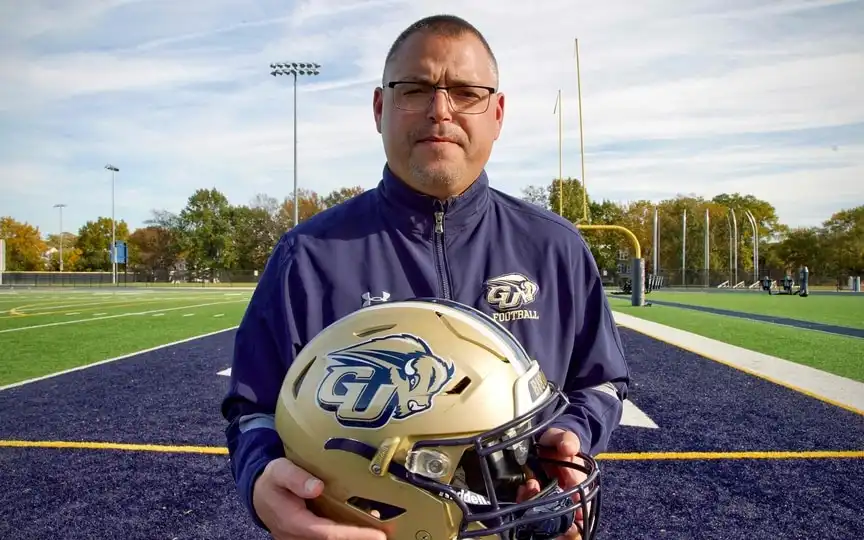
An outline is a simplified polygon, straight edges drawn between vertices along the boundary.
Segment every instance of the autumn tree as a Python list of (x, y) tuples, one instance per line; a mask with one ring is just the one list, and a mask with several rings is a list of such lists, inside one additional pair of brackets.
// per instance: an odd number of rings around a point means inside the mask
[(168, 227), (155, 225), (151, 225), (135, 230), (128, 239), (130, 265), (135, 271), (143, 273), (148, 281), (155, 279), (162, 281), (167, 280), (170, 273), (175, 267), (180, 256), (180, 250), (176, 231)]
[(25, 222), (19, 222), (9, 216), (0, 217), (0, 238), (5, 239), (6, 259), (6, 271), (37, 271), (46, 269), (43, 257), (48, 248), (40, 233), (39, 229)]
[[(301, 187), (298, 191), (299, 206), (298, 209), (298, 218), (300, 222), (307, 220), (316, 214), (327, 208), (324, 199), (314, 191), (302, 188)], [(284, 232), (292, 228), (293, 222), (294, 204), (293, 197), (286, 197), (283, 201), (279, 209), (277, 219), (280, 229)]]
[(48, 270), (59, 271), (61, 267), (60, 262), (61, 250), (63, 261), (63, 271), (72, 271), (76, 270), (76, 264), (82, 254), (81, 250), (76, 247), (78, 236), (72, 233), (64, 232), (62, 235), (62, 243), (60, 234), (49, 234), (46, 243), (49, 250), (53, 249), (58, 250), (50, 254), (47, 264)]
[(328, 208), (337, 205), (365, 192), (365, 189), (359, 186), (355, 186), (351, 187), (344, 187), (333, 191), (322, 199), (323, 207)]

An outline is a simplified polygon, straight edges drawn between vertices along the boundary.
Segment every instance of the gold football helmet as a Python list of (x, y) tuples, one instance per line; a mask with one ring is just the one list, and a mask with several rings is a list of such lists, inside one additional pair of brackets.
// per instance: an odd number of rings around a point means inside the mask
[[(600, 486), (598, 465), (589, 455), (579, 454), (584, 465), (541, 458), (535, 441), (570, 404), (564, 393), (546, 379), (539, 366), (509, 332), (485, 314), (458, 303), (436, 299), (418, 299), (363, 307), (330, 325), (305, 346), (290, 367), (282, 385), (275, 414), (276, 425), (288, 459), (325, 482), (324, 494), (308, 503), (316, 514), (344, 523), (376, 527), (395, 540), (449, 540), (472, 537), (539, 540), (559, 537), (575, 522), (584, 540), (594, 538), (599, 514)], [(577, 468), (588, 478), (575, 488), (561, 490), (554, 474), (554, 467)], [(519, 487), (532, 478), (540, 482), (541, 493), (526, 501), (516, 500)]]

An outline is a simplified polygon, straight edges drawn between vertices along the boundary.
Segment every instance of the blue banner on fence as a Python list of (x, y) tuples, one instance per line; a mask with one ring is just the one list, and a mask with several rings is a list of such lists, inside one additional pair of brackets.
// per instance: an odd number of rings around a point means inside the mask
[(112, 261), (121, 264), (127, 264), (127, 246), (126, 242), (122, 241), (116, 241), (114, 253), (112, 253), (112, 258), (114, 258), (114, 254), (116, 254), (116, 260)]

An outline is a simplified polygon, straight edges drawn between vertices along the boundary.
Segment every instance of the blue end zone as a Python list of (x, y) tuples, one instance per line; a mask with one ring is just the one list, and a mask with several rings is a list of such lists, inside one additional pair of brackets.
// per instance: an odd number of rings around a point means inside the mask
[(0, 392), (0, 439), (96, 441), (185, 445), (206, 445), (225, 446), (224, 427), (219, 407), (222, 398), (227, 389), (227, 378), (216, 376), (217, 372), (230, 366), (234, 337), (234, 330), (219, 334), (10, 389)]
[[(239, 503), (225, 456), (112, 451), (0, 448), (0, 500), (5, 516), (0, 521), (0, 538), (51, 538), (61, 531), (62, 538), (268, 538), (255, 530)], [(683, 461), (618, 461), (601, 459), (605, 490), (601, 538), (703, 539), (856, 538), (864, 528), (864, 512), (859, 493), (864, 464), (862, 459)], [(224, 446), (224, 422), (218, 410), (229, 379), (216, 374), (230, 365), (234, 332), (225, 333), (0, 392), (0, 439), (87, 441)], [(615, 436), (609, 452), (864, 449), (864, 418), (623, 328), (621, 334), (633, 374), (632, 401), (659, 425), (659, 430), (622, 426)]]
[(60, 539), (66, 540), (121, 539), (265, 539), (270, 537), (257, 529), (248, 519), (235, 491), (225, 456), (181, 455), (104, 451), (0, 448), (0, 506), (0, 538), (5, 540)]
[(620, 328), (632, 375), (631, 400), (660, 426), (655, 430), (621, 426), (613, 438), (609, 451), (735, 451), (748, 450), (785, 451), (808, 450), (864, 450), (864, 417), (670, 345), (665, 344), (632, 330)]

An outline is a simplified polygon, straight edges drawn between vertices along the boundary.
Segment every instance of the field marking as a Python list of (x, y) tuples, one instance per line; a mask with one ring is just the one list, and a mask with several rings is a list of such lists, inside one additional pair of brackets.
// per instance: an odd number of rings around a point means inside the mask
[(31, 441), (9, 440), (0, 440), (0, 447), (25, 448), (70, 449), (111, 450), (137, 451), (150, 452), (208, 454), (228, 455), (228, 448), (201, 446), (180, 446), (145, 444), (132, 444), (101, 442), (55, 441)]
[[(596, 459), (610, 461), (661, 461), (678, 460), (683, 461), (706, 460), (778, 460), (801, 459), (864, 459), (864, 450), (832, 451), (824, 450), (814, 451), (777, 451), (699, 452), (613, 452), (597, 454)], [(119, 443), (112, 442), (0, 440), (0, 447), (19, 448), (68, 449), (110, 450), (141, 452), (186, 453), (220, 455), (228, 455), (228, 448), (219, 446), (171, 445), (149, 444)]]
[(834, 451), (748, 451), (726, 452), (627, 452), (598, 454), (597, 460), (627, 461), (693, 460), (777, 460), (800, 459), (864, 459), (864, 450)]
[(612, 311), (616, 323), (671, 345), (805, 395), (851, 412), (864, 416), (864, 384), (807, 366), (668, 326), (627, 314)]
[(232, 300), (230, 301), (225, 301), (199, 304), (184, 306), (151, 310), (147, 311), (118, 314), (101, 317), (93, 317), (86, 319), (81, 319), (70, 321), (55, 322), (17, 328), (6, 329), (0, 330), (0, 334), (4, 333), (35, 329), (63, 325), (94, 321), (99, 320), (103, 320), (156, 313), (216, 305), (239, 302), (239, 300)]
[(624, 400), (623, 405), (622, 416), (619, 424), (622, 426), (627, 426), (651, 429), (659, 429), (659, 426), (643, 411), (639, 408), (630, 400)]
[(26, 380), (8, 384), (4, 386), (0, 386), (0, 391), (9, 389), (44, 380), (66, 374), (129, 358), (139, 355), (169, 347), (208, 337), (236, 329), (238, 326), (236, 325), (231, 327), (199, 335), (141, 350), (120, 356), (76, 367), (50, 374)]
[[(189, 296), (172, 296), (138, 299), (130, 302), (125, 299), (115, 302), (86, 302), (73, 304), (57, 305), (50, 303), (43, 306), (32, 304), (20, 305), (12, 308), (7, 311), (0, 311), (0, 320), (13, 318), (54, 315), (64, 310), (60, 308), (78, 308), (82, 311), (90, 311), (102, 309), (113, 309), (121, 307), (137, 306), (148, 303), (171, 303), (179, 301), (221, 299), (219, 295), (202, 295)], [(31, 308), (38, 311), (19, 311)]]

